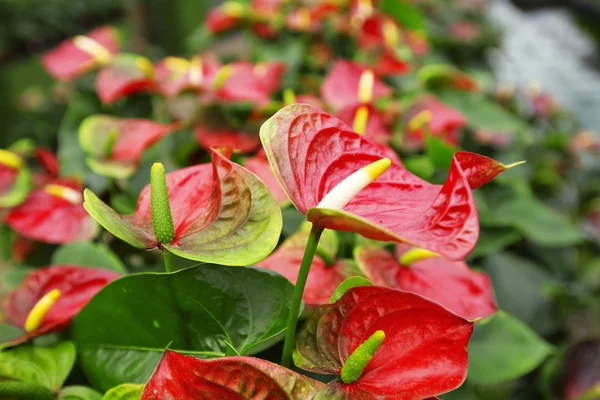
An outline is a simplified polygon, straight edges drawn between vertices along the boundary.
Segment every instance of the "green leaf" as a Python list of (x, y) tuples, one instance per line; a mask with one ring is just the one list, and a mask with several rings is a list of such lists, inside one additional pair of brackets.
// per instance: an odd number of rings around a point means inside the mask
[(30, 170), (25, 165), (20, 168), (14, 184), (9, 190), (0, 196), (0, 208), (9, 208), (17, 206), (27, 198), (32, 185), (32, 176)]
[(70, 372), (74, 364), (76, 353), (74, 344), (68, 340), (49, 347), (23, 346), (0, 352), (0, 377), (34, 383), (41, 385), (53, 390), (59, 389), (63, 384)]
[(144, 384), (121, 384), (107, 391), (101, 400), (139, 400), (142, 394)]
[(209, 357), (224, 356), (228, 351), (227, 340), (239, 354), (245, 355), (257, 353), (277, 341), (285, 328), (294, 286), (284, 277), (264, 269), (231, 267), (207, 264), (201, 266), (167, 274), (145, 273), (127, 276), (111, 283), (95, 296), (80, 312), (71, 323), (73, 337), (79, 349), (81, 366), (94, 387), (106, 390), (122, 383), (144, 383), (148, 379), (166, 348), (198, 356)]
[(528, 239), (540, 245), (549, 247), (573, 245), (581, 241), (584, 237), (567, 218), (557, 212), (550, 209), (542, 203), (533, 198), (528, 198), (518, 197), (506, 202), (502, 203), (495, 209), (494, 213), (502, 223), (503, 225), (512, 226), (525, 236)]
[(455, 147), (451, 146), (445, 142), (442, 138), (434, 137), (428, 134), (425, 139), (425, 145), (426, 153), (432, 164), (436, 168), (444, 169), (448, 170), (450, 167), (454, 153), (459, 150)]
[[(0, 343), (7, 343), (19, 338), (23, 336), (26, 333), (23, 329), (7, 324), (0, 322)], [(2, 349), (2, 346), (0, 346), (0, 349)]]
[(471, 382), (484, 385), (496, 384), (516, 379), (527, 374), (536, 368), (553, 352), (553, 348), (522, 322), (506, 313), (500, 312), (476, 324), (474, 331), (469, 343), (469, 371), (468, 378)]
[(420, 156), (413, 156), (403, 160), (405, 167), (411, 172), (424, 180), (428, 180), (432, 178), (435, 172), (435, 167), (430, 157), (426, 155)]
[[(339, 243), (336, 231), (325, 229), (322, 234), (317, 247), (316, 254), (323, 258), (327, 265), (331, 265), (335, 263), (339, 248)], [(308, 240), (309, 234), (312, 228), (312, 223), (305, 221), (300, 226), (299, 230), (285, 241), (285, 245), (288, 246), (299, 247), (304, 248)]]
[(102, 400), (102, 394), (98, 392), (91, 388), (83, 386), (69, 386), (62, 389), (59, 394), (59, 400)]
[(37, 269), (32, 267), (18, 266), (14, 266), (11, 268), (2, 275), (2, 282), (7, 290), (13, 290), (17, 288), (21, 283), (27, 274)]
[(500, 106), (487, 98), (482, 93), (450, 90), (444, 90), (437, 94), (440, 100), (457, 109), (467, 117), (468, 125), (475, 129), (500, 134), (513, 135), (527, 128), (527, 126), (521, 119), (505, 110)]
[(104, 245), (85, 242), (80, 242), (62, 246), (54, 252), (51, 262), (52, 265), (72, 265), (102, 268), (122, 273), (127, 273), (127, 269), (121, 260), (109, 248)]
[(413, 30), (418, 30), (424, 32), (426, 29), (426, 21), (424, 16), (418, 7), (409, 1), (405, 0), (383, 0), (378, 2), (378, 8), (383, 12), (391, 16), (400, 24), (402, 28)]
[(330, 300), (330, 304), (334, 303), (342, 297), (349, 289), (360, 286), (371, 286), (374, 284), (366, 278), (359, 276), (353, 276), (355, 277), (350, 277), (344, 280), (337, 288), (333, 294)]
[(497, 253), (509, 246), (521, 240), (521, 235), (512, 229), (501, 229), (503, 228), (486, 229), (482, 228), (475, 248), (469, 256), (471, 258), (479, 257)]

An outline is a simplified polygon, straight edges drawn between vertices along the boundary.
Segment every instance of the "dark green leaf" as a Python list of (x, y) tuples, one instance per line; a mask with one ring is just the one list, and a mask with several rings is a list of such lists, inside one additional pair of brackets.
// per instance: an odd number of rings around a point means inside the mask
[(62, 246), (54, 252), (51, 262), (52, 265), (71, 265), (92, 267), (96, 267), (111, 270), (122, 273), (126, 273), (127, 269), (118, 257), (108, 248), (104, 245), (84, 242), (79, 242)]
[(227, 340), (239, 354), (246, 355), (261, 351), (277, 340), (285, 328), (293, 287), (287, 279), (264, 269), (229, 267), (208, 264), (170, 274), (145, 273), (127, 276), (110, 284), (94, 297), (72, 322), (72, 332), (80, 353), (81, 366), (94, 386), (106, 390), (122, 383), (144, 383), (148, 379), (166, 348), (198, 356), (211, 357), (223, 356), (228, 352)]

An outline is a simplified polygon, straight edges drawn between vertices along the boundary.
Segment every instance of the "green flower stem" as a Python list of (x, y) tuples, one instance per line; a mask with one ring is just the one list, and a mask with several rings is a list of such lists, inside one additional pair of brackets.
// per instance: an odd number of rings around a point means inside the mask
[(164, 249), (163, 252), (163, 258), (166, 272), (173, 272), (175, 271), (174, 264), (174, 258), (173, 254), (166, 249)]
[(284, 345), (281, 365), (287, 368), (291, 365), (292, 354), (295, 344), (295, 337), (300, 308), (305, 287), (312, 263), (314, 257), (317, 249), (318, 243), (324, 228), (313, 225), (309, 235), (297, 280), (293, 294), (290, 312), (288, 316), (286, 335)]

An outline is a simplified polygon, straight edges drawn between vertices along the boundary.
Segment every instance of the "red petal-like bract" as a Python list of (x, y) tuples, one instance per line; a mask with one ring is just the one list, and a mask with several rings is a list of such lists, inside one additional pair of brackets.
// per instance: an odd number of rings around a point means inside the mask
[(205, 21), (205, 25), (208, 31), (212, 33), (217, 34), (234, 28), (238, 26), (241, 21), (241, 18), (229, 15), (221, 8), (213, 8), (208, 14)]
[(365, 274), (374, 284), (402, 290), (415, 293), (437, 302), (454, 312), (469, 320), (488, 316), (496, 312), (497, 308), (490, 279), (486, 274), (472, 271), (463, 261), (451, 261), (441, 257), (427, 258), (416, 262), (409, 266), (402, 266), (398, 260), (410, 247), (400, 243), (396, 250), (396, 258), (385, 249), (371, 248), (359, 248), (355, 253), (356, 261)]
[[(392, 134), (386, 127), (384, 115), (378, 111), (371, 105), (366, 105), (368, 112), (368, 117), (366, 126), (364, 136), (378, 143), (388, 144), (392, 138)], [(354, 122), (358, 109), (363, 106), (359, 104), (343, 107), (337, 114), (336, 116), (351, 127)]]
[(376, 286), (364, 286), (350, 289), (336, 303), (319, 307), (307, 321), (298, 334), (294, 362), (301, 368), (316, 372), (339, 374), (343, 365), (354, 351), (376, 331), (381, 330), (385, 333), (385, 339), (356, 382), (348, 385), (336, 380), (324, 389), (330, 396), (317, 396), (316, 399), (370, 399), (403, 400), (423, 399), (445, 393), (459, 387), (466, 377), (468, 360), (466, 348), (473, 329), (473, 324), (452, 313), (441, 306), (415, 294)]
[(141, 400), (178, 400), (182, 399), (207, 400), (307, 400), (312, 399), (318, 390), (322, 388), (323, 384), (268, 361), (250, 357), (226, 357), (215, 359), (201, 359), (167, 350), (163, 356), (152, 376), (146, 385), (142, 394)]
[(285, 65), (281, 63), (268, 63), (254, 64), (246, 62), (237, 62), (229, 65), (231, 71), (221, 88), (218, 89), (216, 94), (218, 99), (225, 102), (250, 102), (257, 105), (261, 105), (269, 102), (271, 94), (280, 89), (281, 85), (281, 78), (285, 70)]
[(260, 138), (254, 134), (250, 134), (245, 132), (232, 130), (218, 130), (208, 129), (201, 125), (200, 125), (195, 128), (195, 136), (196, 140), (203, 148), (208, 149), (217, 146), (222, 146), (229, 147), (237, 151), (241, 151), (243, 153), (250, 153), (257, 149), (260, 145)]
[(257, 175), (269, 189), (280, 206), (282, 205), (289, 204), (289, 200), (286, 193), (282, 188), (274, 174), (263, 150), (261, 150), (256, 156), (247, 158), (244, 165), (250, 171)]
[(47, 175), (54, 177), (59, 177), (60, 166), (59, 161), (55, 153), (50, 150), (46, 148), (41, 147), (34, 150), (35, 157), (38, 162), (43, 168)]
[(0, 196), (1, 196), (11, 191), (16, 182), (17, 177), (19, 173), (19, 169), (8, 166), (0, 163)]
[(296, 208), (312, 222), (328, 229), (356, 232), (368, 238), (377, 240), (402, 242), (427, 249), (455, 260), (462, 260), (468, 255), (476, 243), (479, 232), (478, 216), (471, 190), (489, 181), (507, 167), (487, 157), (467, 152), (459, 152), (454, 155), (448, 178), (443, 186), (430, 184), (407, 171), (398, 161), (392, 160), (392, 165), (385, 173), (355, 196), (342, 210), (316, 208), (322, 198), (344, 179), (359, 169), (377, 160), (390, 156), (383, 147), (352, 131), (346, 124), (334, 117), (310, 106), (297, 104), (283, 108), (261, 127), (261, 139), (275, 174)]
[(77, 179), (56, 179), (49, 182), (50, 184), (61, 186), (74, 191), (81, 196), (81, 201), (74, 201), (54, 195), (48, 192), (45, 186), (33, 191), (25, 201), (10, 211), (6, 216), (5, 223), (22, 236), (42, 242), (56, 244), (62, 244), (90, 240), (98, 233), (97, 224), (88, 214), (83, 207), (82, 187)]
[(29, 273), (17, 289), (7, 294), (0, 303), (0, 310), (6, 323), (23, 328), (29, 314), (34, 306), (41, 298), (54, 289), (60, 290), (60, 296), (44, 316), (38, 328), (9, 343), (13, 345), (42, 334), (59, 331), (65, 329), (71, 320), (99, 290), (112, 281), (120, 277), (118, 273), (111, 271), (95, 268), (75, 266), (60, 265), (46, 267)]
[(99, 72), (96, 83), (96, 88), (98, 96), (103, 104), (110, 104), (123, 97), (139, 92), (143, 92), (151, 90), (155, 87), (155, 83), (153, 79), (153, 68), (151, 63), (143, 57), (132, 54), (126, 54), (124, 53), (117, 56)]
[[(95, 67), (100, 65), (96, 59), (91, 55), (77, 47), (74, 43), (73, 38), (63, 42), (55, 48), (42, 56), (41, 60), (42, 64), (49, 74), (58, 80), (68, 81), (76, 78), (87, 72)], [(96, 29), (86, 35), (84, 35), (103, 46), (109, 53), (114, 54), (118, 53), (120, 45), (117, 32), (113, 27), (105, 26)]]
[[(329, 106), (336, 110), (359, 103), (358, 92), (359, 94), (359, 84), (361, 76), (368, 68), (352, 62), (344, 60), (337, 60), (325, 78), (321, 87), (321, 96)], [(391, 95), (392, 90), (379, 79), (376, 77), (374, 81), (372, 100)]]
[(171, 97), (176, 95), (185, 90), (201, 91), (210, 89), (213, 79), (220, 67), (219, 63), (213, 56), (196, 56), (200, 64), (198, 67), (197, 76), (189, 69), (194, 67), (189, 60), (173, 57), (169, 57), (158, 63), (155, 67), (155, 78), (158, 91), (164, 96)]

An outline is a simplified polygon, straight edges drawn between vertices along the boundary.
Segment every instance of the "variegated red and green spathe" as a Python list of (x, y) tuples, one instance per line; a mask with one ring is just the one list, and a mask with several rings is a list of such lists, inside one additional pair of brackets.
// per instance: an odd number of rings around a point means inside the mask
[(179, 124), (175, 123), (166, 125), (143, 119), (113, 117), (108, 115), (92, 115), (83, 121), (79, 129), (79, 143), (88, 155), (87, 162), (88, 166), (97, 173), (107, 176), (118, 178), (127, 178), (134, 173), (145, 150), (179, 127)]
[(201, 359), (167, 350), (163, 356), (152, 376), (146, 385), (142, 394), (141, 400), (215, 399), (232, 400), (310, 400), (322, 388), (323, 384), (280, 366), (267, 361), (251, 357), (238, 356), (213, 359)]
[[(65, 329), (71, 320), (87, 303), (94, 295), (110, 282), (120, 277), (118, 273), (112, 271), (96, 268), (62, 265), (57, 265), (38, 269), (28, 274), (18, 288), (8, 293), (0, 302), (0, 312), (3, 322), (14, 326), (23, 329), (23, 334), (0, 345), (16, 345), (36, 336)], [(25, 331), (26, 322), (34, 306), (45, 296), (50, 292), (57, 289), (61, 294), (42, 317), (37, 327), (29, 332)]]
[(357, 380), (349, 385), (337, 379), (327, 385), (314, 399), (329, 399), (401, 400), (424, 399), (448, 392), (460, 386), (466, 377), (468, 360), (466, 348), (473, 329), (473, 324), (441, 306), (415, 294), (377, 286), (363, 286), (349, 289), (339, 300), (332, 304), (319, 307), (309, 318), (298, 333), (294, 361), (297, 366), (308, 371), (329, 374), (339, 374), (344, 364), (356, 349), (377, 331), (384, 331), (385, 338)]
[(155, 87), (153, 64), (143, 56), (127, 53), (120, 53), (111, 59), (99, 72), (96, 83), (96, 88), (98, 96), (103, 104), (110, 104), (124, 97), (140, 92), (152, 91)]
[[(277, 244), (282, 225), (281, 212), (277, 203), (265, 185), (254, 174), (232, 161), (215, 149), (211, 149), (212, 163), (197, 165), (166, 174), (166, 182), (174, 226), (175, 236), (171, 243), (162, 244), (168, 251), (185, 258), (228, 265), (250, 265), (265, 258)], [(141, 191), (135, 212), (130, 215), (120, 215), (97, 197), (93, 192), (86, 190), (84, 207), (105, 228), (116, 236), (135, 247), (149, 249), (160, 247), (153, 230), (150, 200), (150, 185)]]
[(472, 271), (464, 261), (451, 261), (442, 257), (431, 257), (422, 259), (408, 265), (403, 265), (400, 261), (402, 256), (413, 249), (404, 244), (397, 244), (395, 256), (384, 248), (371, 248), (363, 247), (355, 249), (355, 259), (358, 265), (365, 274), (374, 284), (416, 293), (436, 302), (467, 319), (472, 320), (494, 314), (497, 310), (490, 278), (485, 273)]
[(427, 249), (453, 260), (463, 260), (475, 246), (479, 233), (479, 227), (477, 211), (471, 190), (488, 182), (508, 167), (487, 157), (467, 152), (458, 152), (454, 156), (448, 177), (444, 185), (433, 185), (413, 175), (396, 159), (392, 158), (392, 165), (383, 174), (354, 197), (342, 210), (316, 207), (319, 203), (336, 185), (359, 169), (375, 161), (389, 156), (390, 151), (353, 131), (350, 127), (338, 119), (309, 105), (297, 104), (283, 108), (262, 126), (260, 136), (273, 170), (280, 183), (298, 210), (315, 224), (329, 229), (356, 232), (370, 239), (400, 242)]

